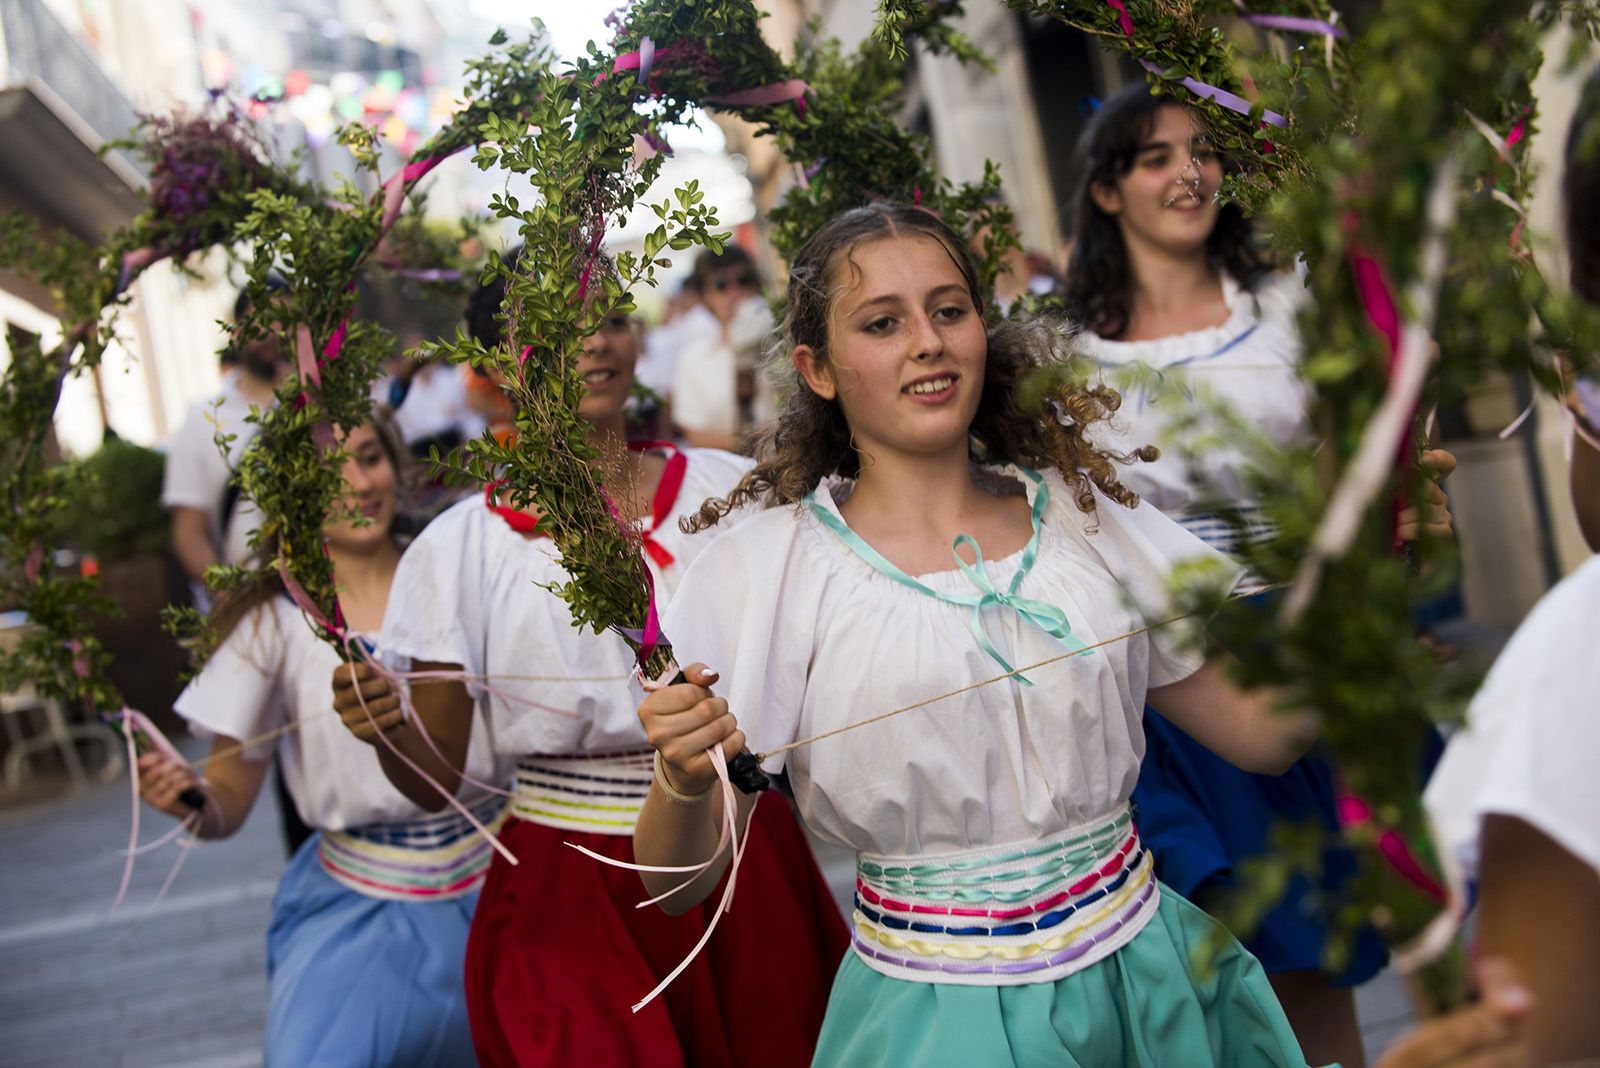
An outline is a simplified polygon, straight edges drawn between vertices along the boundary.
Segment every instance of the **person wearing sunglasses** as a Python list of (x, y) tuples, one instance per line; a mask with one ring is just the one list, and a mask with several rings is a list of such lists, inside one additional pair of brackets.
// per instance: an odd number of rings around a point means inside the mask
[(699, 305), (684, 316), (672, 385), (672, 420), (687, 445), (737, 451), (749, 427), (770, 414), (770, 399), (760, 382), (756, 367), (772, 333), (772, 317), (762, 293), (762, 283), (752, 258), (746, 250), (730, 245), (720, 254), (703, 251), (696, 260), (688, 286), (699, 296)]

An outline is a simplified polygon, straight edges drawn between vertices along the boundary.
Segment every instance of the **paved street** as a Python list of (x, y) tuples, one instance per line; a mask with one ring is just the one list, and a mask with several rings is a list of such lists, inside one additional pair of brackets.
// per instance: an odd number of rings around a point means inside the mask
[[(0, 813), (0, 1067), (15, 1068), (244, 1068), (258, 1065), (266, 999), (263, 943), (272, 892), (283, 861), (271, 791), (266, 791), (239, 836), (194, 848), (168, 894), (152, 907), (177, 855), (175, 845), (139, 858), (126, 904), (114, 914), (107, 914), (122, 869), (118, 851), (127, 839), (129, 795), (125, 777), (69, 798)], [(1397, 981), (1387, 973), (1361, 992), (1360, 1006), (1369, 1052), (1375, 1054), (1409, 1025), (1410, 1015)], [(147, 843), (171, 827), (170, 822), (146, 812), (141, 837)], [(824, 857), (831, 878), (843, 870), (836, 856)], [(205, 747), (189, 739), (181, 745), (193, 757)]]
[[(117, 887), (128, 826), (129, 794), (125, 777), (70, 798), (0, 812), (0, 1063), (9, 1068), (238, 1068), (259, 1064), (266, 995), (263, 940), (272, 892), (283, 861), (274, 808), (268, 793), (239, 836), (193, 849), (166, 897), (152, 907), (178, 853), (175, 844), (139, 858), (127, 900), (114, 915), (107, 912)], [(146, 812), (141, 837), (148, 842), (172, 827), (170, 820)], [(190, 740), (182, 746), (193, 755), (205, 747)]]

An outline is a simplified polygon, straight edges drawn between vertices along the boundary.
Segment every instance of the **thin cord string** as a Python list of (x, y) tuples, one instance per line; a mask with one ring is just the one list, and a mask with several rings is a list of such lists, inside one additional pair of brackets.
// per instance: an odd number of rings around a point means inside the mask
[[(783, 745), (756, 755), (758, 761), (764, 763), (768, 758), (864, 727), (1030, 672), (1157, 629), (1196, 616), (1194, 611), (1159, 621), (1113, 637), (1030, 664), (1022, 665), (1011, 670), (886, 712)], [(1232, 601), (1242, 600), (1286, 587), (1290, 583), (1279, 583), (1256, 590), (1244, 595), (1233, 595), (1226, 599)]]
[[(418, 679), (413, 682), (414, 686), (453, 682), (466, 684), (470, 690), (472, 683), (492, 681), (559, 682), (613, 682), (630, 680), (632, 675), (572, 676), (502, 675), (465, 675), (447, 678), (431, 677)], [(269, 731), (238, 741), (234, 744), (217, 750), (189, 763), (194, 770), (201, 770), (211, 762), (275, 740), (299, 728), (302, 720), (294, 719)]]

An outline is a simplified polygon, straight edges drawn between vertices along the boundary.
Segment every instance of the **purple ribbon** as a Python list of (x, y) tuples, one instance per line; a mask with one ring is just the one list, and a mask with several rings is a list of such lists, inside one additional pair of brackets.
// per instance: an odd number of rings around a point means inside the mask
[(637, 80), (638, 84), (643, 85), (647, 84), (649, 76), (656, 52), (655, 42), (648, 35), (642, 39), (639, 51), (639, 62)]
[[(1179, 78), (1179, 84), (1201, 98), (1208, 99), (1228, 109), (1247, 115), (1251, 112), (1254, 105), (1246, 99), (1228, 91), (1190, 77)], [(1263, 112), (1264, 121), (1276, 126), (1283, 127), (1288, 126), (1288, 120), (1282, 115), (1269, 109)], [(1162, 68), (1148, 60), (1140, 60), (1140, 64), (1148, 71), (1159, 76), (1163, 74)]]
[(1342, 28), (1321, 20), (1291, 16), (1266, 14), (1246, 15), (1245, 21), (1258, 26), (1285, 31), (1321, 35), (1336, 38), (1344, 38), (1347, 32)]

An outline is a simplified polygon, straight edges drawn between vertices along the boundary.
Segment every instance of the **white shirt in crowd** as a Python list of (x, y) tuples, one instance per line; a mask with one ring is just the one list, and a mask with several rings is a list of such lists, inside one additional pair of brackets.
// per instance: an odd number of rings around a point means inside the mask
[[(248, 538), (259, 522), (253, 502), (239, 496), (231, 515), (224, 520), (222, 509), (229, 479), (257, 427), (247, 421), (252, 405), (238, 390), (236, 369), (223, 374), (221, 394), (192, 407), (167, 446), (161, 502), (165, 508), (186, 507), (204, 512), (221, 563), (238, 565), (249, 556)], [(217, 445), (217, 435), (233, 435), (224, 450)]]
[[(456, 431), (464, 440), (480, 436), (485, 426), (483, 418), (468, 405), (465, 377), (467, 368), (451, 365), (433, 364), (421, 368), (413, 378), (405, 400), (394, 413), (394, 421), (406, 444)], [(386, 382), (382, 403), (388, 403)]]
[[(695, 305), (674, 323), (675, 358), (671, 392), (673, 421), (682, 429), (707, 433), (732, 434), (743, 426), (736, 384), (739, 372), (757, 372), (765, 349), (772, 337), (773, 325), (770, 309), (763, 298), (751, 297), (738, 306), (725, 334), (714, 314), (703, 305)], [(771, 415), (771, 398), (758, 372), (752, 416), (757, 423)]]

